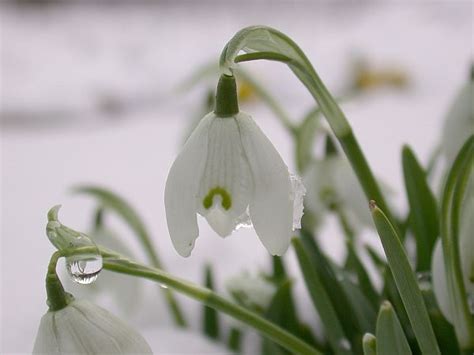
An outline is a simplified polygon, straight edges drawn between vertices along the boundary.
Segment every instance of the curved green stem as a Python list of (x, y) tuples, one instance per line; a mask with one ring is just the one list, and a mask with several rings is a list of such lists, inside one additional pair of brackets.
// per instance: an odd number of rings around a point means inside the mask
[(246, 324), (293, 353), (298, 354), (320, 354), (320, 352), (298, 338), (276, 325), (261, 317), (257, 314), (246, 309), (231, 302), (209, 289), (201, 287), (176, 277), (157, 268), (150, 267), (116, 256), (113, 258), (104, 258), (104, 269), (132, 276), (144, 278), (160, 283), (162, 286), (169, 287), (212, 308), (224, 313)]
[[(396, 225), (395, 221), (387, 205), (375, 178), (345, 116), (304, 53), (294, 41), (284, 34), (272, 28), (263, 26), (253, 26), (242, 29), (227, 43), (220, 57), (220, 67), (222, 73), (232, 73), (232, 68), (236, 63), (261, 59), (277, 61), (287, 64), (293, 72), (308, 90), (314, 98), (344, 150), (359, 180), (368, 200), (376, 200), (378, 204), (386, 213), (391, 222)], [(248, 54), (238, 55), (242, 50)]]
[(58, 259), (62, 256), (60, 251), (56, 251), (52, 256), (49, 263), (48, 268), (46, 279), (47, 302), (50, 311), (57, 311), (67, 306), (70, 301), (70, 296), (66, 293), (60, 280), (56, 272), (56, 267)]

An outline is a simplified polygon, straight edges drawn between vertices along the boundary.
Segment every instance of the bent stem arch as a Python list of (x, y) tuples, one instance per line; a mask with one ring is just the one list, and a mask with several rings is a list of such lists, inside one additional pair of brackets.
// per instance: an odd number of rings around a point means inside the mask
[[(362, 151), (349, 123), (339, 106), (324, 84), (304, 53), (294, 41), (284, 34), (272, 28), (264, 26), (252, 26), (243, 29), (236, 33), (232, 39), (227, 43), (222, 52), (219, 63), (221, 72), (225, 74), (231, 74), (237, 63), (263, 59), (281, 62), (287, 65), (308, 90), (316, 101), (321, 111), (326, 118), (332, 130), (339, 141), (354, 170), (368, 200), (376, 200), (381, 208), (386, 212), (387, 216), (393, 225), (397, 225), (390, 210), (387, 205), (375, 178)], [(247, 53), (239, 55), (242, 50)]]

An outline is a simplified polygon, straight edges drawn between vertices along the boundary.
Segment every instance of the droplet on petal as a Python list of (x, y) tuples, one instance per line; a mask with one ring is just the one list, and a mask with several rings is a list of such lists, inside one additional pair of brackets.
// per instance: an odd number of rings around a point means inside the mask
[(249, 208), (247, 206), (246, 212), (245, 212), (239, 217), (238, 217), (236, 221), (236, 225), (234, 230), (238, 230), (242, 228), (252, 228), (253, 226), (250, 216), (249, 212)]
[(303, 199), (306, 193), (306, 189), (300, 177), (294, 174), (290, 174), (291, 190), (290, 198), (292, 199), (293, 203), (293, 225), (292, 227), (293, 231), (301, 228), (301, 219), (304, 213), (304, 208)]

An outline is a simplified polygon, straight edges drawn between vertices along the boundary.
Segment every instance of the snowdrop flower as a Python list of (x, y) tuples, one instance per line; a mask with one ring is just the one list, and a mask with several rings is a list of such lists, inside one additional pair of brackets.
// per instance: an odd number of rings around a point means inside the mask
[[(471, 181), (470, 194), (464, 203), (459, 229), (459, 246), (461, 266), (463, 274), (465, 288), (471, 303), (471, 308), (474, 307), (474, 240), (472, 233), (474, 226), (474, 195)], [(433, 290), (438, 304), (442, 313), (448, 321), (453, 322), (453, 317), (449, 297), (448, 286), (445, 271), (446, 273), (441, 239), (438, 240), (434, 250), (432, 260), (432, 268)]]
[[(274, 255), (282, 255), (288, 248), (294, 222), (297, 226), (302, 215), (301, 202), (304, 188), (298, 185), (296, 192), (292, 191), (292, 184), (287, 167), (275, 148), (249, 115), (239, 111), (238, 106), (235, 80), (233, 76), (222, 75), (218, 85), (215, 110), (204, 117), (189, 138), (170, 169), (165, 190), (165, 204), (168, 227), (173, 244), (178, 253), (185, 257), (189, 256), (194, 246), (195, 240), (198, 236), (197, 213), (205, 217), (214, 231), (222, 237), (228, 236), (244, 221), (250, 219), (260, 240), (269, 252)], [(298, 215), (293, 218), (294, 209)]]
[(362, 226), (368, 227), (374, 225), (367, 207), (367, 199), (359, 183), (355, 174), (346, 158), (336, 154), (332, 154), (321, 160), (315, 160), (308, 169), (303, 178), (304, 183), (307, 188), (306, 208), (316, 217), (317, 223), (321, 223), (326, 212), (335, 206), (340, 206), (344, 214), (349, 220), (353, 227)]
[(446, 159), (446, 163), (450, 167), (462, 146), (469, 136), (474, 133), (474, 78), (471, 78), (467, 84), (461, 89), (448, 111), (443, 128), (442, 145), (442, 150)]
[(255, 276), (246, 272), (230, 278), (226, 281), (225, 285), (228, 291), (237, 302), (250, 309), (256, 310), (263, 312), (268, 308), (273, 297), (276, 291), (276, 286), (270, 281), (259, 275)]
[(33, 350), (33, 354), (62, 354), (66, 353), (77, 354), (152, 354), (151, 349), (142, 336), (128, 325), (104, 309), (86, 301), (80, 300), (74, 300), (61, 310), (49, 311), (42, 317)]

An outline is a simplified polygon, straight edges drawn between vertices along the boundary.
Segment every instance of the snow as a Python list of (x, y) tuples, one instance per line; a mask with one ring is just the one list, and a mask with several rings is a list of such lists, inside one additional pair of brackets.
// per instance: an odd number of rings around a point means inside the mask
[[(407, 91), (384, 90), (367, 94), (343, 106), (370, 164), (378, 175), (398, 192), (396, 203), (400, 209), (405, 208), (400, 162), (401, 144), (407, 143), (413, 146), (421, 161), (425, 162), (439, 138), (445, 113), (451, 100), (468, 76), (473, 47), (471, 2), (391, 2), (376, 4), (369, 1), (353, 3), (325, 3), (283, 2), (272, 5), (246, 2), (240, 5), (206, 2), (200, 7), (193, 2), (96, 5), (85, 2), (54, 6), (16, 8), (3, 2), (0, 6), (1, 54), (1, 262), (1, 353), (22, 353), (31, 351), (39, 320), (46, 309), (44, 283), (47, 262), (53, 250), (45, 235), (46, 213), (55, 204), (62, 203), (61, 221), (70, 227), (86, 231), (90, 228), (93, 200), (70, 194), (70, 188), (77, 184), (92, 183), (109, 187), (127, 198), (144, 219), (167, 269), (184, 278), (202, 283), (204, 263), (213, 264), (221, 294), (226, 278), (243, 270), (268, 269), (271, 261), (252, 229), (241, 229), (225, 240), (215, 235), (205, 222), (200, 221), (201, 233), (192, 256), (184, 260), (176, 254), (168, 236), (163, 205), (163, 192), (167, 174), (201, 93), (197, 89), (185, 96), (172, 95), (172, 89), (197, 66), (216, 59), (226, 41), (240, 28), (253, 24), (267, 24), (288, 34), (302, 47), (329, 88), (336, 93), (344, 87), (354, 53), (363, 54), (374, 66), (394, 65), (408, 70), (412, 84)], [(155, 287), (146, 281), (147, 293), (138, 313), (127, 319), (148, 335), (157, 326), (155, 351), (164, 353), (193, 344), (195, 352), (210, 353), (218, 349), (197, 335), (200, 324), (200, 306), (195, 302), (179, 296), (193, 327), (194, 335), (180, 332), (175, 338), (172, 322)], [(272, 91), (293, 117), (298, 118), (312, 106), (311, 98), (287, 69), (277, 63), (258, 63), (247, 65)], [(245, 108), (256, 120), (294, 171), (290, 137), (262, 105), (254, 103)], [(329, 222), (319, 238), (325, 250), (338, 260), (342, 255), (340, 233), (334, 223)], [(301, 300), (298, 305), (302, 317), (316, 328), (318, 324), (300, 277), (295, 290)], [(114, 220), (117, 229), (133, 248), (141, 260), (146, 260), (127, 228)], [(300, 276), (292, 250), (286, 257), (296, 276)], [(105, 300), (101, 305), (118, 314), (124, 313)], [(363, 239), (378, 244), (370, 231)], [(249, 352), (257, 342), (255, 336), (249, 346)]]

